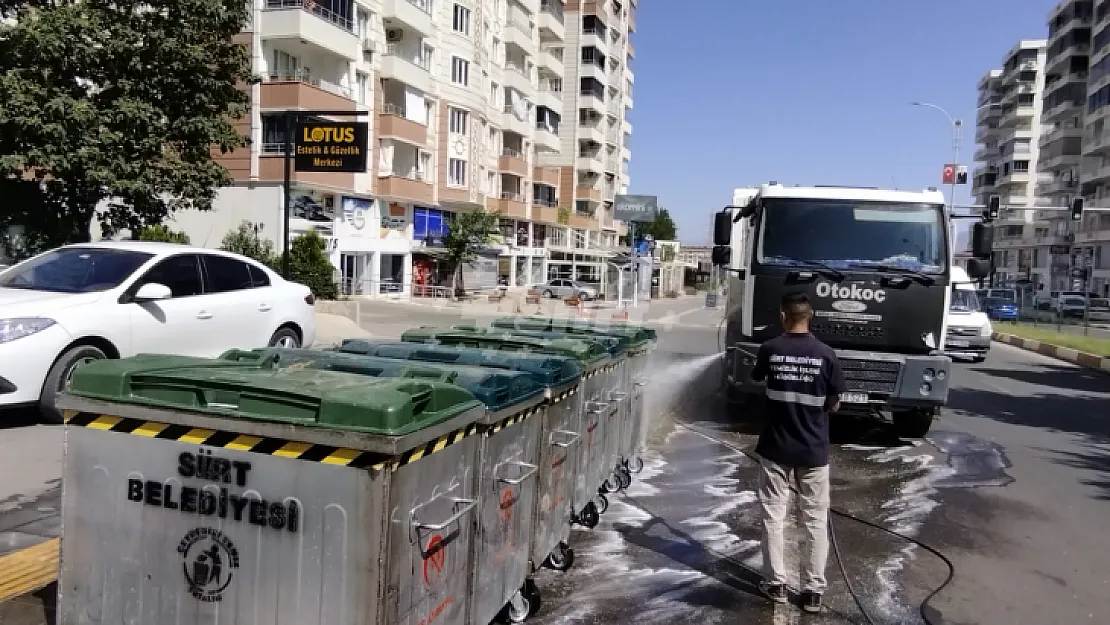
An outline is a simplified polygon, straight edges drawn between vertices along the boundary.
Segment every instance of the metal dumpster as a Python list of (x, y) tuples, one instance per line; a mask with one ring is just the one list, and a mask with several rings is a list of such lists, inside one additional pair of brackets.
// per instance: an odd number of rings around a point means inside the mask
[(478, 506), (475, 475), (480, 445), (478, 422), (486, 410), (472, 394), (456, 386), (428, 380), (380, 379), (328, 371), (268, 368), (173, 357), (141, 356), (86, 364), (75, 371), (68, 391), (57, 400), (66, 418), (62, 552), (59, 585), (59, 622), (68, 625), (115, 623), (214, 625), (262, 622), (270, 624), (423, 625), (432, 622), (465, 625), (469, 613), (468, 576), (471, 570), (473, 513)]
[(572, 507), (574, 478), (578, 471), (583, 428), (582, 404), (579, 391), (583, 370), (577, 360), (567, 357), (544, 354), (484, 350), (437, 345), (357, 339), (349, 339), (342, 342), (337, 351), (413, 361), (501, 368), (526, 372), (545, 388), (547, 408), (543, 416), (540, 452), (539, 490), (536, 499), (537, 506), (532, 545), (532, 566), (544, 564), (559, 570), (565, 570), (573, 564), (573, 553), (568, 544), (573, 519), (591, 527), (597, 524), (596, 515), (577, 515), (579, 509)]
[(551, 340), (519, 336), (511, 337), (484, 336), (470, 332), (426, 327), (407, 331), (401, 337), (402, 341), (508, 351), (557, 354), (573, 357), (581, 362), (585, 370), (583, 377), (583, 406), (584, 424), (582, 429), (585, 439), (581, 445), (580, 469), (575, 482), (575, 496), (571, 503), (585, 520), (584, 524), (591, 525), (597, 511), (604, 512), (608, 504), (607, 500), (598, 492), (601, 486), (610, 476), (612, 470), (606, 454), (606, 438), (613, 413), (612, 401), (605, 398), (605, 375), (611, 373), (615, 366), (601, 343), (571, 338)]

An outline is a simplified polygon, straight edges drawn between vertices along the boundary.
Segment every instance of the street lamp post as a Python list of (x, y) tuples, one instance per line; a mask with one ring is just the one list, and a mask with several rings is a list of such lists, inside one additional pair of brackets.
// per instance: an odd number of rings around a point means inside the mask
[[(959, 166), (959, 152), (962, 129), (962, 120), (954, 118), (943, 108), (937, 105), (931, 103), (914, 101), (909, 104), (920, 107), (932, 108), (943, 114), (949, 121), (952, 127), (952, 164), (957, 167)], [(953, 177), (950, 186), (949, 209), (949, 213), (953, 212), (955, 203), (956, 183), (956, 173), (953, 171)]]

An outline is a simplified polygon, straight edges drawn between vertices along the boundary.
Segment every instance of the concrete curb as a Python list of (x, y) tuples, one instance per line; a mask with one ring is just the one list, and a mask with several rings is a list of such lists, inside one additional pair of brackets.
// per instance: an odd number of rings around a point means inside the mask
[(1081, 366), (1110, 373), (1110, 358), (1103, 357), (1096, 355), (1078, 351), (1073, 349), (1024, 338), (1004, 333), (995, 332), (991, 335), (993, 340)]

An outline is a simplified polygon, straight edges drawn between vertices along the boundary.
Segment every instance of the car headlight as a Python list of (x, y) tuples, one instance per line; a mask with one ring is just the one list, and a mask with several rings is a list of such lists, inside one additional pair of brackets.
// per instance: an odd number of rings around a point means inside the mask
[(39, 332), (55, 325), (54, 319), (44, 318), (30, 317), (28, 318), (14, 318), (0, 319), (0, 344), (10, 342)]

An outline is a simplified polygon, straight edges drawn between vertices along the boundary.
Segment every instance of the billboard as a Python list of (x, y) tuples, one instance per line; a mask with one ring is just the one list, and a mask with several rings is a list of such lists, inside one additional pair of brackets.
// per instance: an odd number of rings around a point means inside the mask
[(342, 122), (298, 121), (296, 128), (294, 168), (296, 172), (323, 172), (364, 173), (367, 169), (367, 156), (369, 151), (367, 122)]
[(643, 195), (616, 195), (614, 205), (614, 219), (626, 222), (652, 222), (658, 212), (658, 201), (657, 196)]

